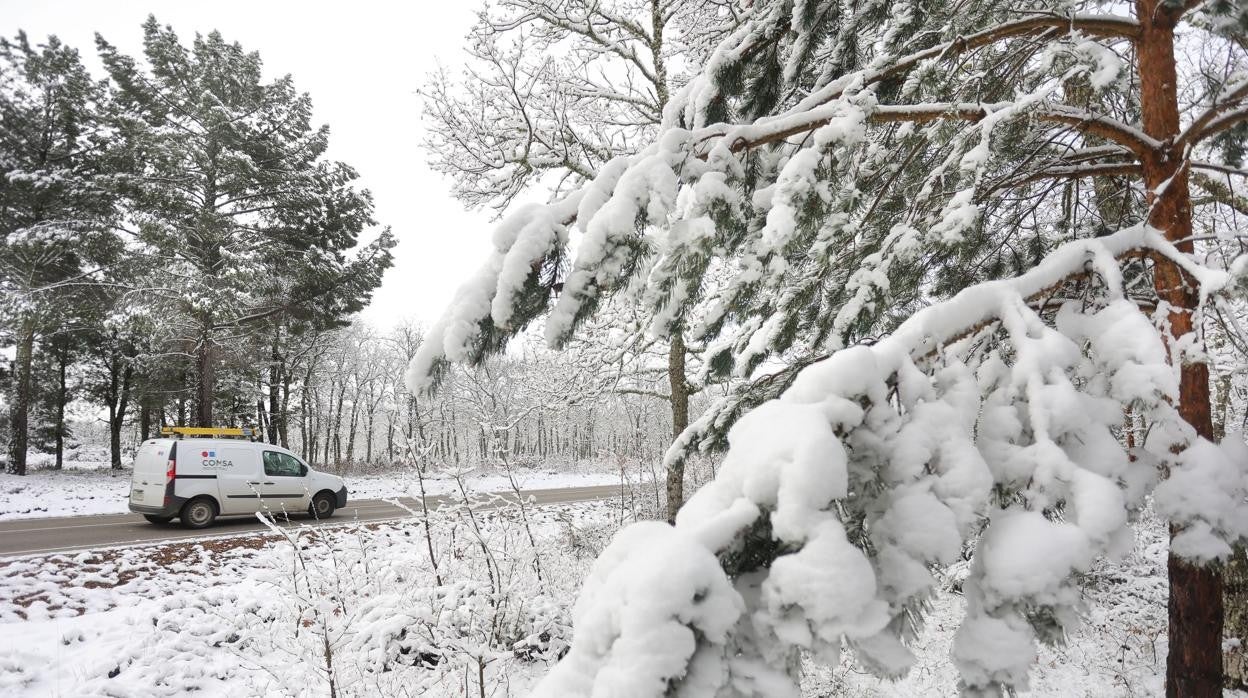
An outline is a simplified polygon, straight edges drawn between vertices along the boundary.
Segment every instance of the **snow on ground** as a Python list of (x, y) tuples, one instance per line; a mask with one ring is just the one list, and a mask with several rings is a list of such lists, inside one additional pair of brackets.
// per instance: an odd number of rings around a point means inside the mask
[[(176, 695), (192, 689), (206, 696), (231, 694), (320, 695), (326, 685), (313, 622), (307, 632), (288, 632), (313, 618), (292, 599), (292, 546), (283, 540), (216, 541), (0, 561), (0, 694), (20, 696), (99, 695)], [(351, 558), (349, 622), (330, 629), (338, 644), (340, 695), (375, 695), (389, 687), (409, 693), (415, 685), (432, 697), (476, 692), (477, 661), (492, 695), (519, 695), (548, 669), (547, 658), (522, 659), (497, 647), (483, 651), (462, 617), (482, 613), (471, 599), (482, 597), (489, 569), (514, 571), (530, 563), (514, 551), (532, 547), (520, 533), (515, 511), (479, 515), (498, 560), (490, 567), (465, 568), (476, 555), (467, 518), (443, 521), (434, 539), (437, 555), (460, 566), (438, 585), (432, 579), (423, 529), (414, 521), (303, 535), (300, 545), (323, 555), (302, 587), (342, 583), (343, 577), (324, 573), (324, 558)], [(1041, 648), (1031, 682), (1033, 696), (1147, 696), (1161, 693), (1166, 651), (1165, 527), (1149, 516), (1137, 528), (1137, 546), (1121, 563), (1104, 562), (1091, 573), (1084, 626), (1061, 647)], [(559, 640), (570, 640), (570, 606), (590, 564), (639, 494), (644, 501), (652, 485), (625, 473), (629, 505), (612, 502), (544, 507), (530, 512), (538, 533), (545, 587), (514, 574), (509, 592), (520, 599), (506, 616), (516, 638), (544, 622)], [(948, 658), (953, 633), (965, 611), (956, 576), (945, 580), (915, 645), (919, 660), (911, 674), (896, 683), (876, 679), (855, 666), (850, 652), (831, 670), (809, 663), (803, 693), (814, 696), (918, 697), (956, 694), (957, 675)], [(59, 473), (38, 457), (28, 477), (0, 475), (0, 519), (125, 512), (130, 471), (109, 471), (104, 452), (73, 453)], [(621, 484), (620, 473), (516, 469), (516, 482), (525, 489)], [(347, 477), (352, 498), (384, 498), (418, 493), (414, 473), (397, 472)], [(509, 491), (511, 482), (499, 471), (470, 471), (462, 476), (472, 492)], [(431, 667), (427, 661), (432, 640), (458, 634), (459, 645)], [(425, 480), (428, 494), (455, 494), (458, 483), (444, 472)], [(422, 627), (426, 636), (419, 643), (400, 635), (403, 628)]]
[[(126, 513), (131, 470), (110, 470), (104, 453), (103, 458), (70, 458), (61, 471), (52, 470), (50, 459), (40, 456), (34, 459), (28, 475), (20, 476), (0, 473), (0, 520), (80, 515)], [(420, 491), (414, 472), (400, 470), (379, 474), (346, 476), (350, 499), (372, 499), (414, 495)], [(563, 488), (620, 484), (620, 473), (570, 472), (516, 468), (513, 472), (518, 485), (523, 489)], [(497, 492), (510, 490), (511, 486), (505, 473), (492, 469), (471, 471), (462, 476), (470, 492)], [(456, 491), (458, 486), (453, 478), (442, 471), (425, 480), (427, 494), (444, 494)], [(626, 480), (636, 485), (636, 475), (626, 475)]]
[[(518, 508), (496, 511), (447, 510), (430, 522), (431, 540), (418, 520), (296, 532), (290, 541), (278, 535), (238, 547), (221, 540), (0, 561), (0, 696), (55, 696), (256, 695), (328, 695), (330, 662), (338, 695), (462, 695), (465, 682), (486, 681), (489, 695), (521, 695), (530, 678), (543, 672), (568, 630), (567, 607), (603, 539), (597, 531), (620, 513), (610, 501), (547, 506), (525, 511), (534, 532), (533, 543), (523, 531)], [(438, 561), (439, 581), (429, 560), (431, 546)], [(489, 564), (476, 552), (489, 548)]]
[[(603, 485), (620, 485), (621, 479), (618, 473), (566, 472), (516, 469), (514, 473), (516, 483), (522, 490), (568, 488)], [(361, 499), (374, 499), (398, 496), (417, 496), (421, 489), (414, 472), (400, 472), (393, 473), (347, 477), (349, 497)], [(497, 492), (510, 491), (512, 486), (506, 473), (474, 471), (464, 476), (464, 481), (470, 492)], [(454, 478), (447, 474), (441, 473), (425, 479), (424, 486), (426, 494), (444, 494), (456, 492), (458, 486)]]
[(69, 461), (63, 470), (57, 471), (49, 468), (31, 469), (25, 477), (0, 472), (0, 520), (60, 516), (118, 513), (126, 512), (130, 478), (130, 470), (111, 470), (104, 464), (93, 461)]
[[(627, 515), (616, 501), (527, 509), (538, 555), (524, 530), (522, 512), (446, 510), (432, 520), (430, 540), (418, 519), (299, 533), (297, 540), (215, 541), (0, 561), (0, 694), (13, 696), (130, 695), (328, 695), (324, 640), (328, 636), (338, 695), (477, 695), (480, 680), (490, 696), (521, 696), (544, 672), (570, 637), (570, 607), (592, 561)], [(1031, 681), (1031, 695), (1105, 698), (1159, 695), (1166, 656), (1165, 528), (1150, 516), (1137, 527), (1137, 547), (1122, 561), (1100, 563), (1090, 574), (1084, 626), (1061, 647), (1041, 648)], [(944, 580), (916, 646), (917, 668), (899, 682), (877, 680), (856, 667), (849, 653), (832, 669), (808, 665), (804, 696), (955, 696), (957, 676), (947, 656), (964, 606), (956, 574)], [(431, 546), (439, 563), (440, 581), (428, 560)], [(526, 641), (531, 651), (514, 652), (513, 644)]]

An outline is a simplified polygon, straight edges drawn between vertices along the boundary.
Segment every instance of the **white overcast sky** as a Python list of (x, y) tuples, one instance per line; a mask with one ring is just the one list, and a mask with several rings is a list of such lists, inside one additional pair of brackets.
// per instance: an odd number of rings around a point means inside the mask
[(462, 61), (462, 45), (479, 3), (474, 0), (356, 0), (332, 2), (251, 1), (226, 0), (163, 2), (149, 0), (0, 0), (0, 32), (9, 37), (24, 28), (34, 42), (52, 33), (78, 49), (91, 69), (101, 71), (93, 36), (97, 31), (115, 46), (135, 57), (141, 54), (142, 22), (153, 13), (162, 24), (172, 25), (187, 45), (195, 34), (219, 29), (226, 38), (260, 54), (269, 77), (291, 73), (299, 90), (311, 93), (317, 122), (331, 125), (330, 157), (347, 162), (360, 172), (360, 180), (375, 196), (377, 221), (392, 227), (399, 240), (394, 264), (363, 318), (381, 330), (409, 317), (428, 324), (436, 320), (459, 284), (485, 260), (492, 226), (486, 212), (467, 212), (449, 193), (449, 182), (427, 167), (421, 146), (421, 108), (417, 90), (438, 62), (455, 69)]

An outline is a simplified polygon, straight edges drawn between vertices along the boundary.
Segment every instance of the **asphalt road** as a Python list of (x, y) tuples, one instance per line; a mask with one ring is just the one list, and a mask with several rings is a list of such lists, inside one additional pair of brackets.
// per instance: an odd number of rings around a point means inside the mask
[[(140, 514), (119, 514), (27, 519), (0, 522), (0, 557), (77, 551), (108, 547), (192, 539), (262, 535), (269, 530), (254, 515), (219, 518), (211, 528), (195, 531), (184, 530), (175, 522), (164, 525), (150, 524)], [(317, 522), (306, 515), (294, 515), (284, 526), (311, 525), (335, 525), (402, 518), (420, 510), (419, 500), (403, 497), (398, 499), (402, 507), (377, 499), (351, 500), (330, 519)], [(619, 494), (619, 485), (526, 490), (522, 493), (538, 505), (578, 502), (612, 497)], [(431, 507), (436, 507), (452, 498), (433, 494), (425, 499)], [(515, 493), (495, 493), (499, 498), (515, 501)]]

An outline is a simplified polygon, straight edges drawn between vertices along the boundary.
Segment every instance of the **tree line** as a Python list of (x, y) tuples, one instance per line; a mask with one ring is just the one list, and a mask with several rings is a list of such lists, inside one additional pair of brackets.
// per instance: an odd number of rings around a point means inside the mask
[[(273, 353), (270, 365), (233, 373), (251, 384), (238, 386), (238, 393), (257, 396), (247, 408), (229, 413), (234, 425), (254, 425), (262, 439), (291, 448), (312, 463), (337, 472), (357, 472), (422, 461), (447, 466), (489, 466), (596, 461), (659, 462), (669, 444), (670, 418), (664, 387), (665, 369), (661, 355), (645, 355), (614, 372), (599, 353), (586, 350), (572, 355), (551, 353), (530, 338), (522, 338), (510, 352), (475, 367), (454, 367), (436, 395), (409, 392), (403, 380), (404, 369), (424, 339), (421, 327), (408, 321), (385, 333), (359, 321), (347, 326), (301, 338), (299, 347)], [(189, 395), (173, 410), (189, 412)], [(141, 439), (137, 423), (132, 433)]]
[[(296, 378), (282, 371), (306, 339), (342, 326), (367, 303), (392, 260), (393, 234), (375, 222), (373, 200), (350, 165), (325, 157), (330, 128), (314, 123), (310, 95), (298, 91), (291, 76), (266, 77), (260, 57), (214, 32), (185, 44), (172, 29), (151, 17), (143, 25), (143, 55), (130, 57), (97, 34), (95, 47), (106, 71), (102, 80), (89, 73), (78, 51), (52, 36), (38, 43), (22, 32), (0, 40), (0, 343), (12, 348), (12, 359), (2, 376), (6, 399), (7, 471), (24, 475), (30, 446), (53, 450), (60, 465), (67, 436), (66, 407), (73, 399), (88, 400), (108, 416), (112, 465), (120, 466), (122, 427), (132, 418), (144, 438), (166, 423), (205, 426), (246, 421), (255, 411), (252, 392), (256, 372), (267, 372), (271, 400)], [(284, 434), (285, 417), (279, 416), (275, 429)]]

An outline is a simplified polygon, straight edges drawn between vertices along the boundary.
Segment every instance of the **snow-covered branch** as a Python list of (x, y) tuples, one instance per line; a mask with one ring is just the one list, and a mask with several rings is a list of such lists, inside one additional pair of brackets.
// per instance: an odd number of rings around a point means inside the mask
[[(1171, 463), (1176, 475), (1156, 489), (1159, 507), (1186, 529), (1176, 544), (1194, 558), (1229, 554), (1226, 542), (1245, 535), (1242, 479), (1230, 485), (1248, 453), (1241, 443), (1220, 448), (1201, 441), (1176, 459), (1170, 447), (1195, 438), (1170, 405), (1179, 388), (1158, 327), (1124, 296), (1117, 257), (1142, 248), (1181, 257), (1155, 230), (1138, 226), (1098, 240), (1070, 243), (1025, 275), (975, 286), (917, 313), (877, 344), (846, 349), (806, 367), (781, 397), (758, 406), (731, 428), (729, 453), (715, 480), (700, 490), (681, 512), (673, 529), (639, 524), (620, 534), (598, 561), (577, 605), (572, 651), (540, 686), (537, 695), (586, 695), (625, 680), (613, 667), (628, 666), (630, 681), (710, 695), (725, 684), (750, 695), (798, 695), (792, 655), (799, 647), (834, 665), (843, 646), (851, 647), (859, 664), (883, 678), (901, 675), (914, 660), (905, 642), (915, 632), (923, 602), (935, 582), (929, 569), (957, 561), (969, 537), (982, 535), (972, 553), (967, 612), (954, 641), (953, 657), (967, 691), (988, 692), (1026, 688), (1036, 641), (1057, 641), (1078, 624), (1076, 579), (1099, 557), (1129, 545), (1128, 512), (1141, 506), (1161, 462)], [(1041, 315), (1022, 301), (1090, 269), (1098, 280), (1084, 285), (1090, 295)], [(1149, 423), (1148, 445), (1126, 452), (1116, 438), (1125, 405)], [(1232, 278), (1226, 273), (1191, 269), (1209, 292), (1225, 289)], [(1202, 512), (1192, 498), (1216, 482), (1232, 489)], [(968, 336), (967, 330), (992, 320), (994, 328)], [(997, 499), (992, 493), (1016, 489), (1018, 495)]]
[(1225, 94), (1219, 96), (1216, 102), (1195, 118), (1191, 124), (1185, 129), (1176, 141), (1176, 148), (1181, 152), (1189, 146), (1194, 146), (1202, 141), (1243, 121), (1248, 119), (1248, 105), (1244, 104), (1248, 96), (1248, 75), (1234, 85), (1228, 86)]
[[(1138, 129), (1104, 115), (1100, 115), (1060, 105), (1023, 109), (1017, 113), (1040, 120), (1067, 125), (1079, 131), (1111, 140), (1141, 157), (1158, 149), (1161, 144)], [(834, 117), (824, 115), (829, 112), (836, 114), (839, 110), (814, 109), (803, 115), (793, 115), (758, 125), (731, 127), (724, 129), (722, 138), (727, 139), (734, 151), (746, 150), (772, 144), (828, 125)], [(975, 122), (983, 120), (991, 113), (1017, 107), (1014, 103), (981, 104), (976, 103), (926, 103), (909, 105), (879, 105), (869, 111), (869, 120), (879, 123), (904, 122), (922, 123), (938, 119), (956, 119)]]

